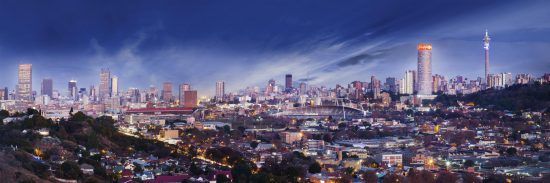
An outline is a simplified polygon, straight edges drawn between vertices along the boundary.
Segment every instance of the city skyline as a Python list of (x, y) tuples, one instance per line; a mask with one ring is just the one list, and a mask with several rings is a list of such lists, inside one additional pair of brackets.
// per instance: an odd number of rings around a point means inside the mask
[[(310, 79), (311, 84), (331, 86), (357, 80), (368, 81), (372, 74), (379, 78), (394, 77), (401, 78), (404, 71), (416, 68), (416, 53), (414, 49), (419, 42), (429, 42), (434, 46), (433, 57), (433, 74), (448, 76), (462, 75), (472, 79), (484, 76), (484, 53), (479, 42), (487, 28), (491, 34), (491, 73), (510, 72), (514, 74), (523, 73), (541, 75), (548, 70), (550, 60), (544, 50), (550, 47), (549, 41), (544, 35), (548, 33), (548, 26), (539, 20), (550, 17), (543, 9), (548, 2), (538, 1), (516, 3), (511, 1), (473, 2), (453, 3), (434, 3), (423, 10), (411, 9), (410, 18), (395, 12), (384, 13), (373, 11), (364, 4), (337, 4), (344, 9), (350, 6), (366, 7), (364, 11), (340, 15), (335, 12), (321, 16), (321, 11), (333, 4), (322, 2), (308, 13), (290, 12), (293, 17), (283, 17), (269, 12), (261, 13), (250, 10), (219, 20), (201, 19), (205, 24), (197, 24), (196, 19), (183, 19), (185, 25), (193, 23), (198, 26), (185, 28), (183, 33), (174, 35), (173, 40), (168, 36), (176, 30), (181, 30), (183, 25), (175, 24), (168, 15), (167, 4), (153, 7), (161, 12), (158, 16), (144, 22), (137, 22), (137, 26), (129, 26), (134, 20), (145, 15), (139, 14), (115, 20), (113, 30), (125, 34), (123, 36), (106, 33), (102, 26), (108, 23), (102, 16), (117, 16), (119, 12), (107, 11), (93, 12), (90, 18), (99, 28), (83, 30), (82, 25), (56, 18), (65, 15), (84, 16), (61, 8), (61, 12), (47, 12), (56, 3), (41, 8), (51, 21), (21, 19), (22, 24), (35, 21), (48, 22), (35, 25), (36, 29), (28, 30), (31, 37), (14, 42), (14, 38), (21, 38), (16, 33), (20, 26), (16, 24), (0, 32), (0, 54), (6, 70), (0, 74), (0, 86), (15, 87), (17, 64), (33, 63), (33, 88), (40, 88), (40, 81), (44, 78), (52, 78), (55, 83), (66, 83), (70, 78), (77, 80), (80, 86), (99, 85), (97, 74), (104, 66), (119, 76), (119, 89), (126, 90), (130, 87), (145, 88), (152, 84), (160, 87), (163, 82), (190, 83), (203, 95), (214, 95), (214, 81), (223, 79), (227, 84), (227, 91), (236, 91), (247, 86), (263, 86), (266, 81), (274, 77), (280, 84), (286, 74), (292, 74), (294, 83)], [(258, 23), (248, 19), (242, 22), (235, 22), (237, 28), (219, 32), (215, 28), (230, 19), (246, 17), (250, 13), (258, 13)], [(294, 30), (291, 34), (283, 31), (266, 32), (260, 27), (267, 24), (273, 26), (285, 26)], [(198, 14), (218, 17), (227, 13), (223, 11), (215, 13), (218, 5), (205, 4), (207, 10)], [(249, 39), (240, 35), (239, 30), (245, 27), (258, 34)], [(303, 7), (303, 4), (274, 4), (275, 8)], [(390, 4), (372, 3), (372, 8), (388, 9)], [(364, 22), (359, 19), (373, 14), (381, 17)], [(522, 18), (521, 26), (507, 26), (512, 22), (517, 23), (517, 16)], [(280, 40), (271, 40), (263, 35), (279, 35)], [(311, 26), (302, 27), (295, 21), (310, 22)], [(396, 5), (396, 9), (407, 9), (406, 4)], [(415, 24), (403, 23), (410, 19), (419, 20)], [(273, 8), (258, 6), (258, 10), (273, 10)], [(61, 84), (55, 84), (54, 88), (63, 92)], [(346, 20), (341, 24), (327, 25), (340, 20)], [(324, 25), (329, 30), (314, 31)], [(23, 7), (6, 3), (6, 7)], [(445, 10), (452, 10), (457, 14), (448, 14)], [(485, 7), (493, 7), (492, 11), (486, 11)], [(296, 36), (310, 33), (314, 36)], [(1, 12), (18, 14), (10, 10)], [(434, 18), (438, 14), (447, 18)], [(320, 20), (317, 16), (332, 19)], [(136, 12), (130, 8), (122, 11)], [(75, 29), (70, 35), (65, 31)], [(30, 46), (31, 41), (39, 44)], [(35, 35), (45, 35), (41, 39)], [(207, 32), (199, 33), (203, 28)]]

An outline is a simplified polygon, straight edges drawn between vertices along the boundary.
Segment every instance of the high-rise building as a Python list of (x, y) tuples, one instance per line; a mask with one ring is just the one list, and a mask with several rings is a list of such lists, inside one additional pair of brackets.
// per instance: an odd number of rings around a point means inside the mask
[(187, 91), (191, 90), (191, 86), (189, 84), (183, 83), (185, 84), (180, 84), (179, 89), (179, 102), (180, 106), (184, 106), (185, 100), (185, 91)]
[(285, 77), (285, 91), (290, 92), (292, 89), (292, 74), (286, 74)]
[(384, 85), (386, 89), (387, 90), (391, 92), (389, 93), (395, 94), (397, 92), (396, 83), (396, 78), (392, 77), (387, 77)]
[(16, 95), (18, 100), (32, 101), (32, 64), (20, 64), (18, 68), (18, 83), (16, 91), (17, 95)]
[(409, 70), (405, 72), (405, 77), (402, 79), (401, 80), (399, 84), (400, 86), (400, 94), (409, 94), (409, 95), (414, 93), (414, 88), (416, 81), (416, 72), (413, 70)]
[(184, 91), (184, 107), (188, 107), (192, 108), (197, 107), (198, 100), (197, 95), (197, 91), (195, 90), (186, 90), (188, 91)]
[(483, 45), (485, 53), (485, 82), (489, 81), (488, 80), (488, 75), (490, 74), (489, 67), (490, 67), (489, 62), (489, 52), (490, 40), (491, 40), (489, 36), (488, 32), (486, 29), (485, 34), (483, 41)]
[(100, 77), (99, 92), (98, 91), (99, 96), (99, 100), (102, 100), (109, 97), (110, 97), (111, 90), (110, 92), (111, 75), (109, 74), (111, 74), (109, 69), (103, 68), (100, 73)]
[(265, 91), (266, 95), (270, 95), (270, 94), (275, 92), (276, 82), (274, 79), (270, 79), (268, 82), (267, 87), (266, 85), (266, 89)]
[(164, 82), (163, 85), (162, 96), (162, 100), (166, 102), (171, 102), (173, 98), (173, 84), (170, 82)]
[(110, 95), (114, 97), (114, 96), (118, 96), (118, 81), (119, 81), (117, 76), (113, 76), (111, 79), (110, 86)]
[(300, 94), (302, 94), (302, 95), (307, 93), (307, 84), (302, 82), (301, 84), (300, 82)]
[(7, 89), (8, 90), (6, 86), (5, 88), (1, 88), (0, 91), (0, 100), (8, 100), (8, 93)]
[(97, 96), (95, 87), (96, 86), (92, 85), (90, 87), (89, 95), (91, 100), (94, 101), (96, 100), (96, 96)]
[(371, 90), (373, 93), (373, 97), (374, 99), (378, 99), (380, 97), (381, 87), (380, 82), (375, 76), (371, 76)]
[(46, 95), (52, 98), (53, 94), (53, 80), (49, 78), (46, 78), (45, 80), (44, 78), (41, 84), (41, 95)]
[(432, 55), (431, 51), (432, 49), (432, 45), (427, 43), (419, 43), (417, 49), (418, 47), (418, 67), (417, 71), (418, 85), (418, 94), (421, 95), (431, 95), (433, 90), (432, 88), (433, 86), (432, 81), (433, 81), (432, 77), (431, 60)]
[(433, 88), (432, 86), (433, 90), (433, 93), (436, 93), (441, 90), (441, 88), (442, 82), (446, 79), (442, 76), (437, 74), (432, 77), (433, 79)]
[(77, 81), (75, 80), (70, 80), (68, 83), (68, 96), (74, 99), (78, 98), (77, 97), (78, 92), (77, 85)]
[(216, 83), (216, 100), (220, 101), (224, 99), (223, 98), (225, 94), (225, 85), (224, 81), (219, 81), (217, 82)]

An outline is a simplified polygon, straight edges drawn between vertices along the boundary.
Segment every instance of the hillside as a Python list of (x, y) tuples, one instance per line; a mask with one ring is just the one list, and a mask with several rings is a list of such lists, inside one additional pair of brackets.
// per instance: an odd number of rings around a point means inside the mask
[[(10, 123), (5, 125), (0, 125), (0, 176), (10, 178), (11, 182), (43, 182), (52, 181), (54, 177), (65, 179), (97, 182), (110, 181), (117, 179), (113, 175), (109, 175), (101, 165), (100, 160), (97, 156), (90, 155), (92, 151), (108, 151), (118, 155), (126, 155), (138, 152), (150, 153), (160, 158), (172, 155), (170, 150), (163, 143), (156, 141), (127, 136), (118, 132), (114, 125), (114, 121), (109, 117), (91, 118), (80, 112), (73, 115), (71, 119), (56, 123), (39, 115), (38, 111), (30, 109), (26, 115), (31, 116), (22, 121)], [(83, 163), (89, 164), (94, 167), (95, 175), (83, 175), (78, 166)], [(50, 135), (40, 135), (39, 130), (48, 130)], [(32, 156), (41, 157), (41, 161)], [(0, 115), (0, 119), (6, 116)]]
[(476, 105), (488, 108), (491, 108), (499, 110), (503, 110), (520, 111), (524, 110), (539, 111), (547, 110), (550, 106), (550, 84), (535, 84), (531, 85), (514, 85), (501, 90), (491, 89), (486, 90), (467, 95), (459, 95), (455, 96), (445, 95), (440, 95), (432, 102), (447, 105), (456, 105), (456, 101), (462, 101), (466, 103), (472, 102)]

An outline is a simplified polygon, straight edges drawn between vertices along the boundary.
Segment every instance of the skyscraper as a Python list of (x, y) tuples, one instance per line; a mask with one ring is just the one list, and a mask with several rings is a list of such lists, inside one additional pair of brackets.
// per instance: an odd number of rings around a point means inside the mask
[(103, 100), (104, 98), (108, 98), (110, 95), (110, 84), (111, 80), (110, 71), (109, 69), (103, 68), (100, 73), (100, 77), (99, 92), (98, 91), (99, 96), (99, 100)]
[(183, 83), (185, 84), (180, 84), (179, 89), (179, 100), (180, 106), (184, 106), (185, 100), (185, 91), (187, 91), (191, 90), (191, 86), (189, 84)]
[(413, 70), (409, 70), (405, 72), (405, 76), (402, 80), (401, 78), (399, 85), (400, 85), (400, 94), (409, 94), (409, 95), (414, 93), (414, 86), (416, 82), (416, 72)]
[(371, 90), (373, 93), (373, 97), (374, 99), (378, 99), (380, 97), (381, 87), (380, 82), (375, 76), (371, 76)]
[(489, 54), (490, 38), (488, 34), (488, 32), (486, 29), (484, 39), (483, 38), (484, 47), (483, 45), (485, 52), (485, 81), (487, 84), (489, 72)]
[(173, 93), (172, 94), (173, 90), (173, 86), (171, 82), (164, 82), (163, 85), (162, 96), (162, 100), (166, 102), (170, 102), (172, 101)]
[(220, 101), (224, 99), (223, 98), (225, 94), (225, 85), (224, 81), (219, 81), (217, 82), (216, 83), (216, 100)]
[(185, 96), (184, 103), (183, 107), (188, 107), (192, 108), (197, 107), (197, 91), (195, 90), (186, 90), (188, 91), (184, 91), (184, 98)]
[(397, 92), (396, 85), (396, 78), (392, 77), (387, 77), (385, 83), (385, 88), (391, 92), (393, 94), (395, 94)]
[(32, 100), (32, 64), (20, 64), (18, 68), (18, 84), (16, 90), (17, 95), (17, 99), (21, 100), (30, 101)]
[(292, 89), (292, 74), (286, 74), (285, 77), (285, 91), (290, 92)]
[(49, 78), (46, 78), (45, 80), (44, 78), (41, 84), (41, 95), (46, 95), (52, 98), (53, 94), (53, 80)]
[(274, 79), (270, 79), (268, 82), (268, 86), (267, 84), (265, 92), (267, 96), (268, 95), (269, 95), (275, 91), (275, 89), (276, 81)]
[(77, 81), (75, 80), (70, 80), (68, 83), (68, 96), (74, 99), (78, 98), (76, 97), (78, 92), (77, 87)]
[(426, 43), (419, 43), (417, 49), (418, 47), (418, 69), (417, 73), (418, 83), (418, 94), (421, 95), (431, 95), (433, 90), (432, 87), (433, 87), (432, 80), (433, 82), (431, 67), (431, 60), (432, 52), (431, 54), (432, 46), (433, 45)]
[(110, 87), (111, 93), (110, 91), (110, 95), (114, 97), (114, 96), (118, 96), (118, 78), (117, 76), (113, 76), (111, 79)]

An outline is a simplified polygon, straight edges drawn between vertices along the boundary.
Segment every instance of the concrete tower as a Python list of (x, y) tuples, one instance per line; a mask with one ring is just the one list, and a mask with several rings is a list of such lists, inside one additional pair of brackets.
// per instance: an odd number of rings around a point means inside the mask
[(485, 82), (487, 83), (489, 77), (487, 76), (490, 74), (489, 69), (490, 69), (489, 58), (489, 54), (490, 38), (487, 30), (486, 29), (485, 34), (483, 41), (483, 45), (485, 52)]
[(418, 89), (418, 94), (421, 95), (431, 95), (433, 90), (432, 88), (433, 86), (432, 81), (433, 83), (432, 74), (431, 64), (431, 60), (432, 52), (431, 54), (432, 46), (433, 45), (426, 43), (419, 43), (417, 49), (418, 47), (418, 69), (417, 73)]

